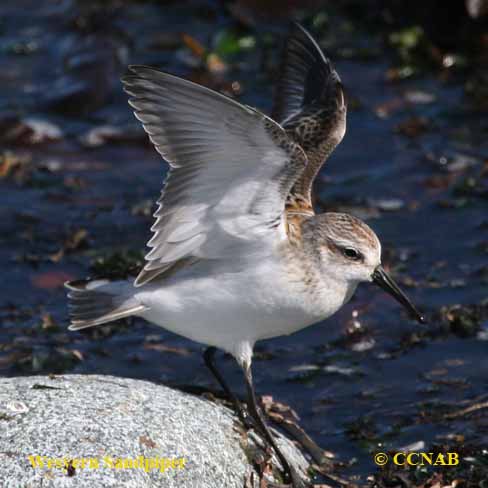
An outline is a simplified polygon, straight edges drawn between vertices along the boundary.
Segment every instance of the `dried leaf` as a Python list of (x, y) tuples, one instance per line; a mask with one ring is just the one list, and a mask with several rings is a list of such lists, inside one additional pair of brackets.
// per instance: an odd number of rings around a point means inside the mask
[(43, 313), (41, 317), (42, 323), (41, 321), (41, 326), (43, 330), (49, 329), (56, 328), (57, 324), (54, 320), (51, 314), (47, 313)]
[(47, 289), (54, 289), (62, 287), (66, 281), (74, 280), (74, 276), (62, 271), (49, 271), (39, 274), (35, 275), (31, 277), (31, 282), (36, 288)]
[(197, 58), (204, 60), (205, 56), (207, 55), (207, 51), (205, 47), (197, 40), (193, 37), (188, 34), (184, 33), (182, 37), (183, 42)]
[(146, 350), (152, 350), (160, 352), (173, 353), (185, 356), (188, 356), (192, 354), (190, 350), (185, 348), (175, 347), (169, 346), (159, 343), (145, 343), (143, 347)]
[(417, 137), (423, 134), (428, 131), (431, 127), (431, 123), (426, 117), (418, 116), (412, 116), (402, 122), (396, 127), (396, 131), (403, 135), (413, 138)]
[(157, 445), (153, 440), (146, 436), (140, 436), (139, 439), (140, 444), (152, 449), (157, 447)]
[(71, 351), (71, 352), (74, 357), (80, 361), (82, 361), (84, 360), (84, 356), (82, 352), (76, 349), (75, 349)]

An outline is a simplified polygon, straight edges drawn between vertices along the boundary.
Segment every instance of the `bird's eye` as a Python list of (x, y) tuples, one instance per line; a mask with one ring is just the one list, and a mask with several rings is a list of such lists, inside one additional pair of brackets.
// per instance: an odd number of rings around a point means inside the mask
[(361, 254), (355, 249), (353, 248), (347, 247), (343, 249), (343, 253), (346, 258), (353, 260), (358, 260), (361, 258)]

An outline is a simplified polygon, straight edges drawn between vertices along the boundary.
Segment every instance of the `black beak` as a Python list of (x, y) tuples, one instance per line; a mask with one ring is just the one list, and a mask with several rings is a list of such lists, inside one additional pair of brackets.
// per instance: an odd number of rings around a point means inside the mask
[(420, 323), (425, 323), (427, 322), (424, 316), (420, 314), (420, 313), (409, 299), (382, 267), (380, 264), (375, 270), (372, 276), (374, 282), (380, 287), (395, 298), (399, 303), (403, 305), (416, 320)]

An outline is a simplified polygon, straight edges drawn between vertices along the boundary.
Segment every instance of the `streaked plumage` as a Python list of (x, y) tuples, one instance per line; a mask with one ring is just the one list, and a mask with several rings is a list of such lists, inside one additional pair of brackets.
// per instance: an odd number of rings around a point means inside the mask
[(324, 162), (341, 141), (345, 133), (347, 108), (340, 78), (313, 38), (300, 26), (295, 24), (285, 44), (284, 54), (275, 94), (273, 118), (281, 124), (291, 138), (300, 144), (308, 158), (307, 166), (290, 193), (288, 201), (289, 208), (296, 210), (313, 211), (311, 194), (313, 181)]
[[(157, 150), (170, 165), (156, 213), (145, 266), (134, 282), (71, 283), (69, 294), (73, 329), (80, 329), (132, 314), (142, 316), (150, 321), (198, 341), (215, 345), (237, 355), (240, 363), (249, 362), (255, 340), (294, 331), (333, 314), (352, 294), (360, 280), (371, 280), (372, 269), (380, 263), (380, 244), (372, 230), (359, 220), (344, 214), (315, 215), (311, 202), (311, 188), (314, 177), (329, 154), (340, 141), (345, 131), (346, 108), (340, 78), (311, 36), (302, 27), (295, 25), (286, 43), (273, 113), (280, 124), (257, 110), (192, 82), (143, 66), (133, 66), (122, 80), (134, 111)], [(346, 243), (353, 247), (369, 249), (370, 260), (361, 263), (361, 273), (353, 274), (354, 279), (344, 280), (345, 268), (355, 270), (359, 265), (337, 255)], [(316, 290), (309, 297), (307, 290), (313, 281)]]
[(157, 150), (171, 166), (158, 204), (145, 266), (135, 281), (68, 283), (72, 330), (82, 329), (130, 315), (136, 315), (176, 333), (205, 344), (218, 347), (233, 354), (244, 370), (252, 393), (250, 368), (255, 341), (294, 332), (330, 316), (349, 300), (360, 282), (373, 280), (389, 291), (420, 320), (420, 315), (381, 268), (381, 245), (373, 231), (364, 223), (349, 215), (335, 213), (315, 214), (312, 204), (312, 183), (323, 163), (345, 134), (346, 106), (340, 78), (311, 36), (301, 26), (295, 26), (287, 40), (273, 114), (275, 120), (254, 109), (204, 87), (145, 66), (133, 66), (122, 80), (134, 111)]

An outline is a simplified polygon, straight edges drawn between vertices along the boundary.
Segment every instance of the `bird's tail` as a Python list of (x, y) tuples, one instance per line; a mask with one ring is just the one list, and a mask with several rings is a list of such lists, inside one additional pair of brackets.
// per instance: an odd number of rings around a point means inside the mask
[(78, 330), (99, 325), (119, 319), (137, 314), (147, 309), (147, 308), (136, 300), (131, 293), (132, 286), (129, 282), (123, 281), (111, 282), (107, 280), (78, 280), (64, 283), (68, 291), (70, 322), (69, 330)]

